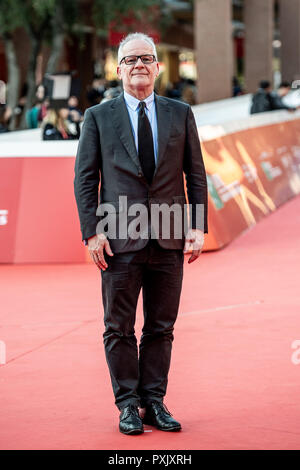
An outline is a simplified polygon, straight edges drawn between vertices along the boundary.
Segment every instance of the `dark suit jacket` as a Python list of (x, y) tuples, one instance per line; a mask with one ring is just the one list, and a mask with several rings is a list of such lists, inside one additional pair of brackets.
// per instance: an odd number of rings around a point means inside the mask
[[(129, 117), (123, 93), (119, 97), (86, 110), (85, 117), (76, 157), (74, 186), (82, 233), (82, 238), (86, 239), (96, 234), (97, 224), (101, 218), (96, 213), (99, 204), (110, 202), (116, 210), (118, 220), (126, 208), (119, 204), (119, 196), (127, 196), (128, 207), (136, 203), (145, 204), (150, 210), (152, 204), (171, 204), (178, 203), (182, 206), (186, 203), (183, 174), (185, 173), (189, 203), (193, 205), (191, 228), (199, 228), (207, 232), (207, 180), (195, 120), (190, 106), (179, 101), (155, 95), (158, 132), (158, 156), (156, 169), (150, 186), (144, 177), (136, 149)], [(147, 240), (139, 238), (135, 240), (130, 238), (124, 239), (110, 239), (111, 250), (116, 253), (139, 250), (146, 245)], [(175, 239), (172, 231), (170, 239), (163, 239), (159, 228), (159, 243), (162, 247), (170, 249), (181, 249), (184, 245), (184, 232), (181, 239)], [(203, 204), (203, 223), (196, 222), (195, 204)], [(134, 217), (129, 218), (129, 223)], [(100, 183), (100, 195), (98, 192)]]

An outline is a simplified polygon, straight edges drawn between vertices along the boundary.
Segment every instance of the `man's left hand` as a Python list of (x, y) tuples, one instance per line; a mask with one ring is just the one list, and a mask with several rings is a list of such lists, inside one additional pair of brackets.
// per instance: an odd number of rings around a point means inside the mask
[(185, 240), (184, 253), (186, 253), (192, 251), (192, 253), (188, 261), (189, 264), (196, 260), (199, 256), (202, 250), (204, 242), (204, 233), (202, 230), (198, 229), (189, 229), (186, 236)]

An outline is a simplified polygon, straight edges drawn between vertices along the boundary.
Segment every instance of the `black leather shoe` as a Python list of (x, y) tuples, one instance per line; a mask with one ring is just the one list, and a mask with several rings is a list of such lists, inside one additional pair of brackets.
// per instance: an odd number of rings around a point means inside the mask
[(130, 404), (123, 408), (120, 414), (120, 419), (119, 428), (120, 432), (125, 434), (132, 435), (140, 434), (144, 432), (143, 425), (141, 418), (140, 418), (137, 406), (133, 405), (134, 404)]
[(143, 423), (146, 424), (152, 425), (163, 431), (181, 431), (181, 424), (174, 419), (173, 419), (171, 414), (167, 408), (166, 405), (161, 402), (153, 401), (146, 405), (146, 410), (145, 415), (143, 419)]

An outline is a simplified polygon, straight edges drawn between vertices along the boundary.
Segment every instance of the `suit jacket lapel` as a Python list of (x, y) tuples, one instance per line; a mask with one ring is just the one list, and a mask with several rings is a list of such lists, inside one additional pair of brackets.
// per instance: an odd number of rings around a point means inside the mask
[[(138, 169), (141, 167), (135, 144), (131, 126), (131, 124), (123, 93), (111, 103), (112, 115), (112, 122), (123, 144), (129, 155)], [(156, 175), (163, 158), (169, 138), (172, 122), (172, 113), (167, 101), (155, 93), (155, 102), (157, 119), (158, 141), (158, 154), (157, 163), (153, 179)]]
[(157, 120), (158, 140), (158, 156), (157, 163), (154, 175), (154, 178), (162, 161), (166, 148), (168, 142), (172, 124), (171, 119), (172, 115), (171, 110), (168, 104), (167, 100), (155, 94), (155, 100)]
[(112, 110), (112, 122), (125, 148), (135, 164), (140, 169), (140, 164), (136, 148), (129, 116), (124, 98), (123, 92), (116, 100), (114, 100), (111, 106)]

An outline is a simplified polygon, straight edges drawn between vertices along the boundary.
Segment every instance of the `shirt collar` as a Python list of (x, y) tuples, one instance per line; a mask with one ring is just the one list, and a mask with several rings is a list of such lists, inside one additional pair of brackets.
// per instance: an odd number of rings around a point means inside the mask
[[(140, 101), (135, 97), (131, 95), (124, 90), (124, 98), (127, 105), (134, 111), (136, 111), (138, 108)], [(146, 104), (147, 109), (150, 110), (154, 102), (154, 92), (152, 92), (147, 98), (143, 100)]]

